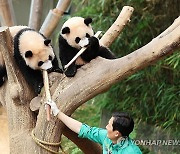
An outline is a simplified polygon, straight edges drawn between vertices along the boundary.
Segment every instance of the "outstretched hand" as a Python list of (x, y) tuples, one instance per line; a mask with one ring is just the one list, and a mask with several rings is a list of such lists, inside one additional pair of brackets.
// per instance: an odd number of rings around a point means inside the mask
[(49, 101), (45, 102), (46, 104), (50, 105), (51, 109), (52, 112), (54, 116), (58, 115), (58, 114), (60, 111), (57, 106), (56, 103), (52, 100), (47, 100)]

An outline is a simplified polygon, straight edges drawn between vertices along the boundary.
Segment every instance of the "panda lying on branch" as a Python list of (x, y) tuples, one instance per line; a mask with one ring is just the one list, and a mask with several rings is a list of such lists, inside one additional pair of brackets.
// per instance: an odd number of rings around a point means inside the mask
[[(90, 24), (91, 22), (92, 24), (92, 20), (91, 18), (87, 18), (85, 19), (81, 17), (72, 17), (63, 24), (60, 35), (59, 36), (59, 56), (64, 70), (67, 77), (71, 77), (75, 76), (76, 73), (78, 68), (84, 64), (91, 61), (91, 60), (97, 58), (95, 57), (100, 56), (107, 59), (115, 59), (115, 57), (113, 53), (107, 48), (103, 46), (99, 45), (99, 40), (95, 37), (93, 36), (94, 32)], [(87, 47), (87, 49), (78, 57), (76, 61), (71, 64), (65, 71), (64, 66), (67, 65), (70, 60), (79, 52), (82, 47)]]

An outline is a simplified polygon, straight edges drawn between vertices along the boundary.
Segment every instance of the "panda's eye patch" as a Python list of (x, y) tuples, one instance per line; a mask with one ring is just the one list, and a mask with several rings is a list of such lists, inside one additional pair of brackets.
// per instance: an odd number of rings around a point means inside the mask
[(32, 51), (29, 50), (25, 52), (25, 57), (28, 58), (32, 57), (33, 56)]
[(91, 36), (87, 33), (86, 32), (86, 37), (89, 38)]
[(39, 67), (43, 65), (44, 62), (43, 61), (39, 61), (38, 64)]
[(49, 55), (49, 60), (52, 60), (52, 56)]
[(79, 43), (81, 39), (78, 37), (76, 37), (75, 40), (76, 43)]

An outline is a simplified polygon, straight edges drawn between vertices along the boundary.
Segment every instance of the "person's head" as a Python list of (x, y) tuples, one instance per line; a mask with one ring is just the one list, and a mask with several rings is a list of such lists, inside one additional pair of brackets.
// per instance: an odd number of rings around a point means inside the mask
[(108, 123), (106, 127), (107, 131), (107, 134), (108, 138), (114, 141), (116, 141), (118, 138), (123, 137), (128, 137), (129, 135), (133, 130), (134, 126), (134, 122), (130, 115), (128, 113), (122, 112), (115, 112), (117, 113), (113, 113), (111, 118)]

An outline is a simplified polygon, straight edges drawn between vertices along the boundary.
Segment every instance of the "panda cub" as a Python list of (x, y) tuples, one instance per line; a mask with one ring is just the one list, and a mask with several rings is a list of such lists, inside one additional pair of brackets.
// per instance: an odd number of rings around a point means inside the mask
[[(30, 28), (21, 26), (17, 26), (13, 27), (10, 27), (10, 32), (12, 36), (14, 36), (13, 40), (14, 42), (14, 57), (17, 64), (22, 73), (27, 81), (32, 87), (37, 95), (41, 92), (41, 88), (43, 87), (43, 81), (42, 70), (47, 70), (49, 73), (55, 71), (61, 73), (62, 73), (62, 71), (59, 67), (57, 59), (53, 51), (51, 44), (50, 45), (51, 40), (47, 39), (45, 36), (38, 32)], [(0, 59), (0, 84), (2, 85), (4, 81), (4, 77), (6, 76), (6, 71), (4, 63), (4, 61), (1, 54)]]
[(71, 64), (65, 71), (65, 75), (68, 77), (73, 77), (76, 73), (78, 68), (82, 65), (94, 59), (98, 56), (100, 56), (107, 59), (115, 59), (115, 57), (111, 51), (107, 48), (99, 44), (99, 40), (95, 37), (93, 36), (94, 32), (90, 24), (91, 22), (92, 24), (92, 20), (91, 18), (73, 17), (72, 17), (63, 24), (59, 37), (59, 56), (64, 70), (64, 67), (79, 51), (82, 47), (87, 47), (87, 49), (78, 57), (76, 61)]

